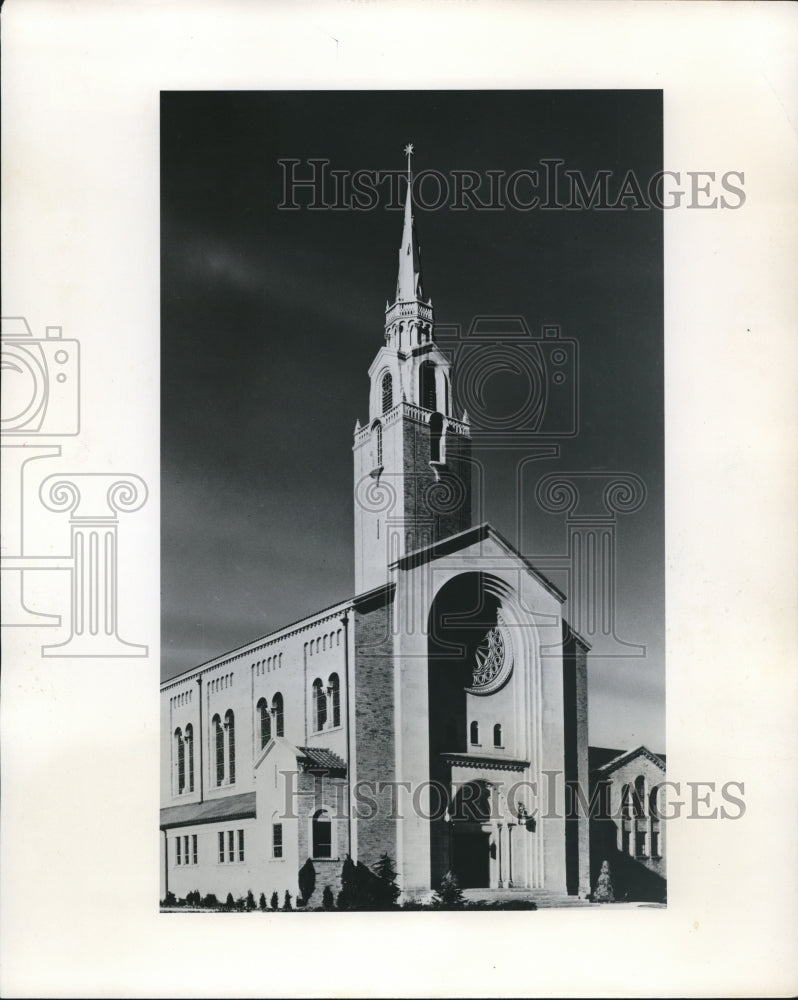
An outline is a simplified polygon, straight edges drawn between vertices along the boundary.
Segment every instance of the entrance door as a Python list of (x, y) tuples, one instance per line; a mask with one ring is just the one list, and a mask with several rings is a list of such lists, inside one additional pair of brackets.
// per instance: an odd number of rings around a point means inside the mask
[(489, 834), (479, 829), (468, 829), (461, 825), (455, 828), (453, 844), (454, 850), (454, 870), (461, 888), (488, 888), (490, 884), (490, 857)]

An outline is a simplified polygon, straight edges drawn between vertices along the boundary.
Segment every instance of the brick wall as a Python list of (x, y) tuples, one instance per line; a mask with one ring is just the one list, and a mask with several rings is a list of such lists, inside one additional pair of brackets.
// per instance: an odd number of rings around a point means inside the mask
[[(368, 602), (356, 602), (354, 613), (354, 709), (353, 732), (357, 765), (357, 782), (372, 782), (375, 789), (378, 782), (395, 780), (394, 690), (393, 639), (391, 634), (392, 612), (392, 591), (389, 598), (384, 593)], [(355, 802), (357, 860), (371, 867), (383, 852), (387, 852), (392, 859), (396, 859), (396, 821), (388, 818), (389, 809), (381, 808), (369, 819)]]

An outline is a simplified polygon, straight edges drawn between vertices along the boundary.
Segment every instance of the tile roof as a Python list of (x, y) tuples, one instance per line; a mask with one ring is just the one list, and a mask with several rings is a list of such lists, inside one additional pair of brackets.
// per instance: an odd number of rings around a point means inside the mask
[(256, 817), (255, 792), (248, 792), (235, 795), (227, 795), (200, 802), (190, 803), (160, 809), (160, 829), (235, 819)]
[(317, 747), (306, 747), (300, 746), (296, 748), (299, 752), (298, 760), (307, 768), (319, 768), (331, 771), (346, 772), (346, 764), (339, 756), (327, 748)]

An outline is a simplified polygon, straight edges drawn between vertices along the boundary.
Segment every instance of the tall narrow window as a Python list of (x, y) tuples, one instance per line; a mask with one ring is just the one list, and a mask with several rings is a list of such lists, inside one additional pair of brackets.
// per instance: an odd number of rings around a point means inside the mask
[(194, 834), (192, 837), (192, 862), (195, 866), (198, 862), (198, 835)]
[(176, 840), (176, 864), (181, 866), (181, 837), (177, 835)]
[(282, 858), (283, 854), (283, 838), (282, 823), (274, 823), (272, 829), (273, 851), (273, 858)]
[(340, 683), (338, 673), (332, 673), (329, 679), (329, 692), (331, 705), (332, 725), (336, 727), (340, 726)]
[(219, 858), (218, 856), (219, 863), (224, 863), (225, 859), (225, 854), (224, 833), (220, 831), (218, 834), (218, 850)]
[(496, 724), (494, 727), (493, 732), (494, 747), (502, 747), (502, 728), (500, 724)]
[(429, 410), (437, 410), (435, 377), (436, 367), (434, 362), (428, 360), (423, 362), (420, 367), (420, 398), (422, 407)]
[(451, 749), (455, 749), (457, 745), (457, 728), (454, 719), (450, 718), (447, 721), (445, 729), (445, 736), (448, 748)]
[(234, 831), (230, 830), (228, 833), (228, 859), (230, 863), (235, 862), (235, 846)]
[(245, 860), (244, 839), (244, 830), (239, 828), (238, 833), (238, 858), (239, 862), (243, 862)]
[(385, 372), (382, 379), (381, 388), (381, 392), (382, 412), (384, 416), (393, 406), (393, 380), (390, 372)]
[(443, 398), (442, 402), (443, 404), (442, 408), (444, 413), (450, 413), (449, 392), (449, 383), (446, 375), (442, 373)]
[(314, 721), (314, 728), (317, 732), (322, 730), (327, 720), (327, 701), (321, 679), (317, 678), (313, 683), (312, 689), (313, 699)]
[(383, 450), (382, 427), (379, 421), (375, 421), (372, 427), (373, 450), (375, 463), (375, 467), (382, 467), (383, 463)]
[(317, 858), (330, 858), (332, 855), (332, 825), (329, 817), (324, 810), (318, 810), (314, 815), (312, 822), (312, 834), (313, 856)]
[(234, 714), (232, 710), (228, 710), (225, 715), (225, 727), (227, 730), (228, 756), (228, 764), (229, 766), (228, 779), (231, 784), (235, 783), (235, 725)]
[(263, 750), (271, 738), (271, 718), (267, 702), (265, 698), (261, 698), (257, 703), (257, 707), (259, 715), (260, 733), (260, 746)]
[(184, 849), (184, 864), (189, 865), (189, 836), (185, 835), (183, 839)]
[(473, 745), (479, 745), (479, 729), (478, 722), (472, 721), (470, 725), (470, 743)]
[(185, 746), (181, 730), (179, 727), (175, 732), (175, 738), (177, 773), (177, 794), (182, 794), (185, 788)]
[(621, 793), (621, 812), (622, 818), (627, 819), (631, 817), (631, 803), (630, 784), (624, 784)]
[(186, 726), (185, 733), (186, 754), (187, 762), (187, 784), (189, 792), (194, 792), (194, 755), (193, 732), (193, 727), (190, 723)]
[(436, 412), (432, 414), (429, 421), (430, 435), (430, 460), (436, 462), (442, 462), (442, 450), (441, 446), (443, 433), (443, 419), (441, 414)]
[(278, 737), (284, 737), (284, 722), (283, 697), (279, 692), (274, 695), (272, 702), (272, 710), (274, 717), (275, 735)]
[(640, 818), (644, 817), (645, 789), (645, 780), (642, 775), (638, 775), (634, 782), (633, 803), (635, 817)]
[(223, 784), (224, 780), (224, 733), (220, 718), (217, 713), (212, 720), (215, 737), (215, 759), (216, 785), (219, 786)]

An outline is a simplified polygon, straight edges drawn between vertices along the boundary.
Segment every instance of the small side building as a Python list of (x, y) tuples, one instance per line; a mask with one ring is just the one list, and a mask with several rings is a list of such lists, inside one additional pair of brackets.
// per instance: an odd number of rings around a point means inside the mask
[(590, 823), (590, 857), (591, 887), (595, 887), (602, 862), (609, 861), (616, 900), (664, 901), (666, 897), (666, 825), (662, 817), (664, 810), (665, 754), (655, 754), (643, 745), (630, 751), (590, 746), (588, 750), (590, 777), (590, 801), (594, 803)]

